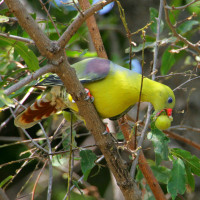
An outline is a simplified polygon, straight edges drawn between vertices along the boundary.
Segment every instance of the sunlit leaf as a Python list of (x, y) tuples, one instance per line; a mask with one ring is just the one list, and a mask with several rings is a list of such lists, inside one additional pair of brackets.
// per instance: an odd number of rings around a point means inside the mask
[(0, 15), (0, 23), (4, 23), (9, 21), (9, 17), (3, 16), (5, 15)]
[(187, 165), (191, 168), (191, 172), (199, 176), (200, 176), (200, 159), (194, 155), (191, 155), (191, 153), (185, 150), (176, 148), (172, 148), (174, 149), (170, 149), (170, 153), (174, 156), (178, 157), (176, 158), (180, 158), (184, 161), (185, 165)]
[(36, 56), (31, 49), (30, 49), (22, 42), (17, 41), (9, 39), (2, 37), (0, 37), (0, 41), (4, 41), (5, 42), (11, 46), (13, 46), (17, 52), (24, 60), (28, 67), (31, 71), (35, 71), (40, 68), (39, 66), (39, 62)]
[(14, 107), (14, 103), (12, 99), (11, 99), (6, 95), (4, 94), (4, 90), (0, 90), (0, 107), (2, 107), (6, 105), (10, 107)]
[(13, 178), (13, 176), (9, 176), (7, 177), (2, 181), (0, 183), (0, 188), (2, 188), (7, 182)]
[(97, 53), (95, 52), (89, 52), (86, 48), (85, 50), (79, 51), (68, 51), (67, 49), (66, 53), (68, 57), (78, 58), (79, 57), (87, 58), (88, 57), (96, 57), (97, 55)]
[[(198, 1), (194, 3), (192, 3), (189, 7), (188, 5), (187, 9), (192, 15), (194, 13), (199, 14), (200, 12), (200, 5)], [(193, 1), (194, 0), (186, 0), (186, 2), (187, 4)]]

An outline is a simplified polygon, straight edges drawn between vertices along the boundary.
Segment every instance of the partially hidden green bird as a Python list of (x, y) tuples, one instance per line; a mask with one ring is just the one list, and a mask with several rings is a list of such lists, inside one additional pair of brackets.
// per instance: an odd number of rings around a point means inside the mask
[[(100, 58), (89, 58), (71, 65), (76, 71), (77, 76), (84, 87), (88, 89), (94, 98), (93, 102), (101, 118), (117, 119), (123, 115), (139, 101), (140, 90), (141, 88), (141, 74), (122, 67), (108, 60)], [(24, 128), (30, 128), (42, 119), (49, 117), (49, 116), (65, 109), (69, 109), (78, 115), (78, 108), (75, 102), (67, 91), (59, 77), (55, 75), (51, 75), (38, 84), (48, 86), (42, 97), (34, 102), (32, 105), (16, 117), (15, 122), (16, 126)], [(158, 117), (164, 110), (167, 116), (171, 117), (172, 110), (175, 104), (175, 97), (173, 91), (168, 86), (144, 77), (141, 97), (141, 102), (150, 102), (153, 106)]]

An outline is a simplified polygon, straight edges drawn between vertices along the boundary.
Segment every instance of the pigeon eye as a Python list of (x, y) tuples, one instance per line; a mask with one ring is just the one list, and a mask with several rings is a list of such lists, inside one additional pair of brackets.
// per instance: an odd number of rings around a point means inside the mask
[(173, 102), (173, 99), (170, 97), (169, 96), (168, 101), (169, 104)]

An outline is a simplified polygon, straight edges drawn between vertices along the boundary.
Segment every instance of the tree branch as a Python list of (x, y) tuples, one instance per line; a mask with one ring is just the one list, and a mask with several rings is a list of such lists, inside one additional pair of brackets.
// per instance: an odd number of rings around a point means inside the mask
[(42, 75), (49, 72), (55, 72), (55, 69), (56, 67), (52, 65), (47, 65), (43, 67), (38, 70), (32, 74), (28, 76), (22, 80), (10, 87), (3, 92), (7, 95), (8, 95), (16, 91), (27, 84), (34, 80), (38, 78)]
[(0, 36), (7, 38), (14, 39), (12, 40), (20, 41), (30, 44), (35, 44), (33, 40), (26, 38), (24, 38), (19, 36), (11, 35), (8, 33), (0, 33)]
[(174, 36), (178, 38), (179, 40), (183, 42), (187, 45), (192, 49), (193, 49), (200, 54), (199, 43), (194, 44), (189, 41), (181, 35), (177, 33), (174, 26), (172, 25), (170, 20), (169, 17), (167, 6), (166, 0), (164, 0), (164, 8), (166, 21), (170, 28)]
[(194, 0), (189, 3), (183, 6), (177, 7), (171, 6), (173, 7), (171, 7), (167, 5), (166, 8), (170, 10), (177, 10), (184, 9), (188, 7), (192, 4), (199, 1), (200, 0)]
[(171, 131), (166, 130), (162, 131), (169, 137), (183, 142), (184, 143), (189, 145), (199, 150), (200, 150), (200, 145), (199, 144), (194, 142), (190, 140), (175, 133)]
[[(86, 23), (88, 27), (92, 40), (98, 56), (99, 57), (103, 58), (108, 59), (103, 43), (101, 37), (94, 15), (92, 15), (86, 19)], [(91, 6), (88, 0), (79, 0), (79, 3), (83, 11), (84, 11), (90, 8)]]
[[(110, 134), (106, 134), (105, 127), (98, 115), (93, 105), (90, 101), (86, 101), (86, 94), (84, 89), (77, 77), (74, 69), (70, 67), (65, 52), (65, 46), (73, 34), (75, 33), (86, 18), (99, 9), (111, 2), (113, 0), (104, 1), (96, 5), (84, 12), (84, 16), (80, 15), (74, 21), (68, 28), (58, 41), (58, 43), (54, 43), (54, 47), (58, 47), (59, 51), (54, 51), (51, 46), (52, 42), (43, 34), (37, 25), (24, 9), (21, 3), (17, 0), (4, 0), (10, 9), (10, 11), (14, 13), (22, 27), (27, 31), (35, 42), (40, 52), (51, 60), (57, 60), (57, 67), (53, 67), (51, 70), (55, 71), (61, 79), (68, 91), (72, 96), (76, 103), (79, 109), (79, 114), (85, 119), (86, 125), (88, 129), (93, 135), (97, 144), (104, 155), (108, 165), (114, 175), (119, 186), (126, 200), (127, 199), (140, 199), (139, 195), (134, 193), (136, 184), (132, 180), (128, 171), (126, 167), (119, 156), (117, 148)], [(7, 90), (7, 94), (10, 94), (14, 89)], [(19, 85), (18, 83), (18, 90), (25, 82), (25, 81)], [(34, 74), (30, 77), (29, 75), (28, 80), (30, 80), (34, 75)]]

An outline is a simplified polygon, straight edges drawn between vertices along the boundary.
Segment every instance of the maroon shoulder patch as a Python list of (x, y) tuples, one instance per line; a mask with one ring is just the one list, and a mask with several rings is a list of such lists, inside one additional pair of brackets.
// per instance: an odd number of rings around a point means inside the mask
[(96, 74), (97, 77), (104, 77), (108, 74), (110, 69), (110, 65), (111, 61), (104, 59), (98, 58), (94, 58), (96, 59), (91, 59), (87, 64), (85, 71), (86, 74)]

